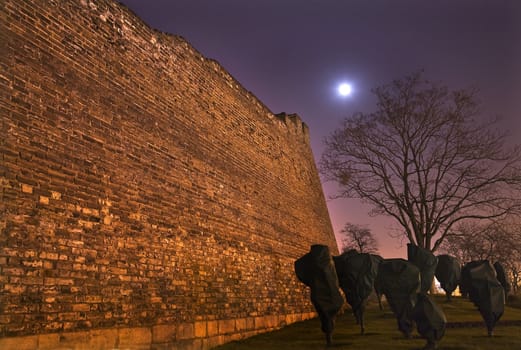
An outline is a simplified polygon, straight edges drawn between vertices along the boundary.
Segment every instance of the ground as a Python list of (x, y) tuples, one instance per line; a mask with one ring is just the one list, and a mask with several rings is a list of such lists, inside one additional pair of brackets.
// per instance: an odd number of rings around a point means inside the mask
[[(444, 297), (438, 296), (434, 299), (443, 309), (449, 322), (444, 338), (440, 341), (439, 350), (475, 350), (506, 349), (521, 349), (521, 311), (518, 307), (520, 303), (516, 300), (509, 301), (504, 314), (494, 331), (494, 337), (488, 337), (486, 328), (478, 311), (470, 301), (457, 297), (450, 303), (445, 301)], [(366, 313), (366, 334), (362, 336), (349, 309), (337, 319), (332, 349), (360, 350), (364, 349), (383, 349), (387, 350), (420, 349), (427, 343), (415, 332), (412, 339), (405, 339), (398, 330), (395, 319), (388, 307), (384, 305), (384, 311), (380, 311), (376, 303), (371, 303)], [(238, 350), (255, 349), (262, 350), (325, 349), (325, 338), (321, 332), (318, 318), (309, 321), (293, 324), (278, 331), (227, 344), (218, 348), (218, 350)]]

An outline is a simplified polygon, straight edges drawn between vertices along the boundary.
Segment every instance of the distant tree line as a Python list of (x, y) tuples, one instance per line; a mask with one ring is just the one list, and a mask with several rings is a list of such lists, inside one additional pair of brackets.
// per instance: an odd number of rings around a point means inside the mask
[(521, 224), (519, 220), (512, 218), (509, 220), (504, 220), (500, 222), (482, 223), (473, 222), (462, 224), (448, 234), (445, 240), (439, 250), (456, 257), (462, 263), (478, 260), (488, 260), (492, 262), (500, 262), (505, 268), (509, 275), (512, 286), (512, 292), (517, 294), (521, 280)]

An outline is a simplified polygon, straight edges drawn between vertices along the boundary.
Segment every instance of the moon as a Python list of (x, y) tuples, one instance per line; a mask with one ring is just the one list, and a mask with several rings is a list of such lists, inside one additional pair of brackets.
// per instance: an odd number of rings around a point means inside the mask
[(345, 97), (350, 95), (352, 92), (352, 88), (350, 84), (346, 83), (343, 83), (338, 86), (338, 92), (340, 95)]

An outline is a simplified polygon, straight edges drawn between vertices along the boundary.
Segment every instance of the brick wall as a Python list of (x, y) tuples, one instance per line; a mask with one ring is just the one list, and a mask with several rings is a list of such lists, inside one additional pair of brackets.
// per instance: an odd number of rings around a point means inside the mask
[(132, 346), (140, 348), (178, 346), (206, 348), (314, 316), (307, 290), (295, 279), (292, 261), (307, 252), (311, 243), (324, 243), (337, 250), (322, 190), (310, 148), (308, 130), (297, 115), (275, 115), (215, 62), (202, 56), (182, 38), (154, 31), (119, 3), (106, 0), (40, 0), (28, 1), (2, 0), (0, 8), (0, 348), (41, 349), (73, 345), (90, 349)]

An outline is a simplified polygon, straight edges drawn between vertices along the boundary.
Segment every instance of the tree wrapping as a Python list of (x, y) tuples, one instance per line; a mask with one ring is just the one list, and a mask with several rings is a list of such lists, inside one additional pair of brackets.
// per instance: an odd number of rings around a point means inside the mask
[(421, 287), (421, 279), (419, 269), (413, 264), (404, 259), (397, 258), (395, 259), (385, 259), (380, 263), (377, 278), (378, 283), (390, 306), (397, 320), (398, 328), (406, 337), (410, 337), (413, 327), (413, 310), (417, 301), (417, 296)]
[(470, 299), (478, 309), (487, 326), (488, 334), (492, 336), (493, 329), (503, 314), (505, 302), (505, 295), (503, 287), (496, 277), (496, 273), (494, 268), (488, 260), (476, 261), (466, 264), (462, 270), (462, 275), (461, 286), (468, 294)]
[(324, 245), (312, 245), (309, 253), (296, 260), (294, 264), (295, 272), (298, 279), (310, 288), (310, 295), (312, 303), (318, 314), (321, 322), (321, 329), (326, 335), (329, 344), (334, 328), (334, 321), (337, 314), (344, 302), (339, 290), (339, 284), (334, 264), (328, 247)]
[(430, 251), (409, 243), (407, 244), (408, 260), (419, 268), (421, 276), (421, 284), (420, 293), (426, 294), (431, 288), (435, 273), (436, 267), (438, 262), (437, 257), (433, 255)]
[(452, 294), (457, 287), (459, 283), (461, 276), (461, 267), (459, 261), (455, 257), (445, 254), (437, 255), (438, 263), (436, 268), (435, 275), (439, 282), (442, 288), (446, 293), (448, 301), (450, 299)]
[(359, 253), (353, 254), (346, 253), (334, 258), (335, 264), (340, 286), (345, 295), (347, 302), (351, 305), (354, 314), (361, 328), (362, 335), (365, 330), (363, 316), (367, 300), (374, 288), (374, 283), (378, 272), (378, 268), (380, 261), (376, 256), (366, 253)]

